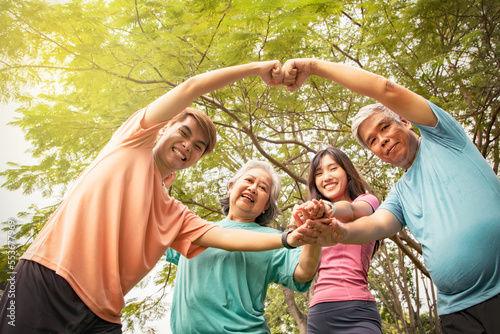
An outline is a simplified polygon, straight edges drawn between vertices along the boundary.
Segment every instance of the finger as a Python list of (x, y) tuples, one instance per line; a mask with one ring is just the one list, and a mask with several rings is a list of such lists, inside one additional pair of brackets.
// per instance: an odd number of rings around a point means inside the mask
[(296, 80), (297, 74), (297, 70), (296, 68), (292, 68), (290, 69), (289, 69), (284, 72), (284, 76), (283, 83), (288, 86), (294, 85)]
[(309, 76), (307, 73), (299, 72), (298, 72), (295, 78), (295, 82), (293, 84), (289, 85), (287, 85), (287, 90), (291, 92), (295, 91), (296, 90), (301, 87), (303, 83), (307, 80)]
[(292, 85), (295, 83), (298, 70), (295, 65), (295, 61), (293, 60), (289, 60), (283, 65), (284, 77), (283, 84), (287, 85), (288, 86)]
[(333, 227), (333, 223), (337, 223), (337, 220), (335, 218), (327, 217), (325, 218), (321, 218), (313, 220), (310, 221), (313, 222), (317, 222), (318, 224), (327, 225), (332, 225)]
[(306, 228), (304, 224), (303, 226), (298, 227), (293, 233), (297, 233), (297, 235), (304, 236), (304, 237), (317, 238), (320, 233), (317, 230), (313, 229)]
[(312, 219), (312, 216), (309, 210), (306, 210), (302, 211), (302, 220), (305, 221), (305, 220)]
[(328, 230), (332, 227), (329, 220), (307, 220), (305, 224), (303, 225), (306, 226), (308, 228), (316, 230), (321, 233), (322, 233)]
[(284, 73), (282, 69), (281, 63), (278, 61), (273, 68), (271, 74), (272, 80), (274, 84), (281, 85), (283, 82), (284, 77)]
[(294, 217), (295, 223), (299, 226), (300, 226), (304, 224), (305, 220), (303, 220), (301, 214), (298, 212), (294, 212), (296, 213), (292, 213), (293, 219)]
[(311, 237), (303, 235), (299, 237), (300, 242), (303, 244), (310, 244), (317, 243), (317, 237)]

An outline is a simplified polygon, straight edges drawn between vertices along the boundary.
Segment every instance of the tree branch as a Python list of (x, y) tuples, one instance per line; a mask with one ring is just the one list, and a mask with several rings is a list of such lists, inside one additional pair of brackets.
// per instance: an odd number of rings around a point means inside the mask
[(399, 234), (397, 234), (390, 238), (390, 239), (396, 243), (397, 245), (410, 259), (421, 272), (429, 278), (431, 278), (430, 275), (425, 267), (406, 246), (401, 240), (398, 235)]

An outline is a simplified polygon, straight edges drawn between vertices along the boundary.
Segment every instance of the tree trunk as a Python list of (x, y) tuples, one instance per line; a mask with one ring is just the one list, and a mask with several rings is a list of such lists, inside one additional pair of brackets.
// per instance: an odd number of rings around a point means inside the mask
[(284, 295), (284, 297), (285, 301), (288, 306), (290, 312), (297, 324), (301, 334), (306, 334), (307, 332), (307, 315), (303, 314), (298, 308), (296, 304), (294, 296), (294, 292), (280, 285), (281, 288)]

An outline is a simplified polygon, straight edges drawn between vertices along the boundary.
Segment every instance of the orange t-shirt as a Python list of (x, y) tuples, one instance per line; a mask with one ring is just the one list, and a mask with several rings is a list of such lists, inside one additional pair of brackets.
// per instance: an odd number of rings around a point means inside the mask
[(142, 109), (130, 117), (117, 131), (106, 146), (77, 179), (64, 200), (35, 239), (22, 258), (36, 262), (54, 271), (65, 279), (88, 307), (99, 317), (109, 322), (120, 323), (121, 311), (125, 305), (124, 296), (151, 270), (167, 249), (171, 247), (188, 258), (194, 257), (206, 248), (191, 243), (214, 226), (198, 217), (180, 202), (170, 197), (162, 184), (162, 178), (153, 158), (152, 149), (159, 129), (163, 127), (164, 123), (144, 130), (141, 124), (146, 109)]

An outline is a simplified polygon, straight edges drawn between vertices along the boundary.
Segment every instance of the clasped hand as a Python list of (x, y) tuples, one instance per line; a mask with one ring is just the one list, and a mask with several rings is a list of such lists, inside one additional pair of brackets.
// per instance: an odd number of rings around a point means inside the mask
[(330, 206), (322, 201), (313, 199), (300, 205), (295, 205), (292, 214), (293, 222), (289, 225), (289, 229), (297, 229), (302, 235), (307, 236), (309, 241), (314, 240), (313, 242), (307, 242), (317, 244), (321, 246), (331, 246), (343, 241), (347, 238), (348, 232), (345, 227), (345, 225), (337, 221), (333, 214)]

